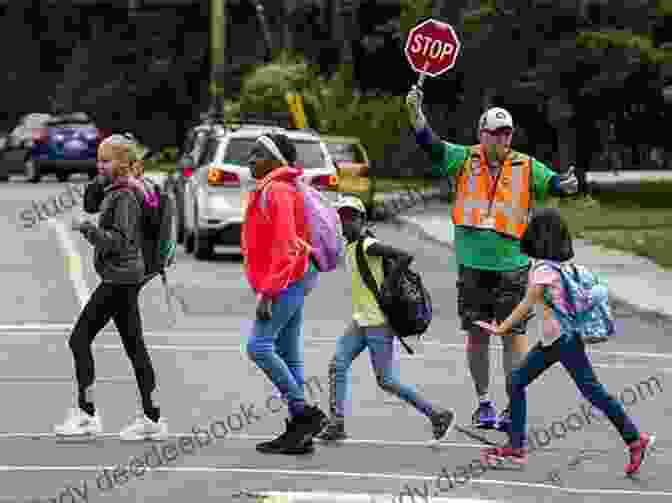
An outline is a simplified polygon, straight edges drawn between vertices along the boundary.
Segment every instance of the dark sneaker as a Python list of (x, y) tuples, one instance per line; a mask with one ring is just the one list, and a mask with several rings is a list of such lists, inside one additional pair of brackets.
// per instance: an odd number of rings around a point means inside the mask
[(487, 466), (494, 466), (497, 461), (507, 462), (514, 465), (526, 465), (528, 460), (527, 449), (523, 448), (501, 447), (494, 448), (489, 448), (481, 450), (481, 462)]
[(505, 433), (509, 433), (511, 430), (511, 421), (510, 408), (508, 407), (502, 411), (498, 418), (497, 423), (496, 429), (501, 432)]
[(491, 429), (495, 428), (497, 421), (497, 416), (496, 411), (491, 401), (480, 402), (478, 407), (472, 415), (472, 425), (477, 428), (484, 429)]
[(348, 436), (344, 428), (344, 423), (339, 421), (330, 421), (327, 425), (325, 429), (316, 437), (325, 442), (335, 442), (342, 441), (348, 438)]
[(306, 438), (306, 442), (316, 436), (325, 429), (325, 427), (330, 423), (325, 413), (317, 406), (307, 405), (304, 410), (303, 421), (305, 421), (305, 426), (306, 432), (310, 434), (310, 439)]
[(305, 442), (297, 442), (296, 425), (294, 421), (290, 421), (286, 419), (286, 431), (275, 439), (257, 444), (256, 449), (258, 452), (270, 454), (281, 454), (294, 455), (309, 454), (314, 452), (314, 446), (312, 440)]
[(625, 451), (630, 453), (630, 463), (624, 467), (626, 475), (632, 475), (638, 473), (650, 449), (653, 445), (655, 441), (655, 435), (650, 435), (646, 433), (641, 433), (640, 439), (630, 444), (629, 449)]
[(439, 441), (445, 437), (453, 428), (455, 424), (455, 413), (451, 410), (447, 410), (434, 415), (430, 419), (432, 424), (434, 440)]

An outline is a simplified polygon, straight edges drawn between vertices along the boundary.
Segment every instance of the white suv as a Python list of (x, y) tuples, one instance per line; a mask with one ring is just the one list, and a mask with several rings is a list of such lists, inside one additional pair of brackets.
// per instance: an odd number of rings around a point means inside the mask
[(187, 179), (184, 192), (185, 249), (189, 253), (193, 251), (197, 259), (206, 259), (212, 256), (215, 245), (225, 245), (235, 253), (240, 253), (240, 236), (243, 219), (243, 209), (244, 199), (254, 182), (247, 164), (249, 154), (257, 138), (264, 134), (283, 133), (292, 141), (297, 150), (297, 165), (305, 170), (302, 179), (320, 190), (334, 191), (330, 199), (335, 199), (338, 181), (336, 167), (325, 144), (316, 133), (299, 130), (291, 130), (269, 126), (244, 125), (236, 129), (213, 134), (206, 142), (203, 153), (193, 175)]

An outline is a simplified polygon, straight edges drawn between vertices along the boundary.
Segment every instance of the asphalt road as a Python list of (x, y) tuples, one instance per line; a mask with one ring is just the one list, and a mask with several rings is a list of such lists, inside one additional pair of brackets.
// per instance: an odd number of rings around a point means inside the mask
[[(366, 353), (353, 364), (353, 416), (345, 422), (352, 440), (338, 447), (319, 446), (315, 454), (307, 457), (258, 455), (253, 444), (279, 432), (286, 412), (271, 396), (272, 388), (259, 371), (240, 353), (242, 331), (255, 303), (243, 279), (240, 257), (219, 255), (209, 262), (199, 262), (180, 251), (179, 262), (170, 279), (177, 319), (173, 320), (159, 280), (145, 288), (141, 300), (147, 338), (158, 375), (158, 399), (173, 434), (193, 436), (192, 428), (202, 427), (221, 438), (214, 439), (200, 432), (201, 446), (183, 439), (183, 452), (169, 444), (123, 443), (115, 436), (135, 411), (135, 386), (131, 370), (112, 325), (95, 342), (98, 402), (106, 436), (93, 443), (58, 442), (49, 432), (73, 403), (72, 359), (66, 344), (70, 326), (79, 314), (80, 303), (96, 285), (89, 244), (66, 228), (80, 201), (55, 215), (66, 227), (41, 222), (28, 230), (20, 213), (67, 191), (68, 186), (47, 177), (40, 185), (24, 184), (19, 177), (0, 187), (3, 244), (0, 325), (0, 397), (4, 405), (0, 423), (0, 501), (71, 501), (160, 502), (254, 501), (232, 498), (237, 491), (313, 491), (333, 493), (399, 494), (405, 484), (419, 488), (432, 483), (443, 468), (450, 473), (476, 459), (482, 444), (455, 430), (439, 447), (430, 447), (431, 429), (426, 420), (409, 408), (387, 397), (376, 386)], [(533, 453), (525, 471), (491, 470), (454, 489), (441, 491), (441, 497), (508, 502), (559, 501), (631, 501), (633, 497), (661, 503), (671, 498), (671, 437), (664, 425), (671, 416), (669, 378), (672, 343), (662, 327), (623, 309), (617, 311), (627, 331), (618, 340), (592, 353), (599, 375), (613, 393), (626, 398), (639, 425), (658, 434), (657, 448), (637, 480), (626, 479), (622, 473), (626, 458), (618, 434), (604, 422), (585, 425)], [(377, 226), (380, 238), (413, 251), (434, 300), (435, 320), (416, 356), (403, 356), (402, 377), (439, 404), (456, 408), (460, 424), (467, 424), (476, 402), (466, 364), (462, 334), (456, 329), (454, 260), (449, 249), (411, 237), (386, 224)], [(349, 316), (349, 277), (341, 273), (324, 274), (319, 287), (307, 300), (305, 331), (306, 376), (311, 376), (312, 397), (327, 408), (327, 365)], [(566, 421), (572, 412), (582, 413), (580, 395), (561, 367), (553, 368), (528, 390), (530, 427), (549, 429), (554, 421)], [(493, 348), (492, 392), (499, 406), (505, 405), (500, 349)], [(657, 375), (662, 388), (649, 391), (641, 382)], [(136, 456), (157, 470), (142, 474), (142, 461), (129, 462)], [(100, 471), (118, 465), (132, 471), (116, 473)], [(504, 435), (491, 431), (487, 437), (501, 443)], [(160, 467), (153, 447), (164, 450)], [(638, 399), (622, 391), (629, 388), (640, 393)]]

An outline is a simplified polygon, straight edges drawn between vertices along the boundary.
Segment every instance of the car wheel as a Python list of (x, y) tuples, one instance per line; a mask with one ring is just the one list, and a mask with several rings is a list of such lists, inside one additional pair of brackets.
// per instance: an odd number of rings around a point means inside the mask
[(6, 166), (4, 163), (0, 164), (0, 182), (9, 182), (10, 176), (9, 177), (9, 172)]
[(41, 179), (40, 167), (34, 160), (28, 157), (25, 161), (24, 164), (25, 173), (26, 181), (32, 183), (38, 183)]
[(206, 260), (212, 257), (214, 250), (214, 246), (212, 242), (196, 229), (194, 234), (195, 250), (195, 257), (199, 260)]
[(206, 260), (212, 257), (214, 250), (214, 244), (201, 232), (199, 232), (198, 223), (199, 220), (197, 211), (195, 209), (194, 216), (195, 223), (193, 235), (195, 257), (199, 260)]
[(177, 243), (181, 244), (185, 242), (185, 238), (184, 212), (182, 210), (182, 205), (179, 200), (177, 196), (177, 191), (173, 190), (175, 205), (174, 229), (174, 234), (176, 238)]
[(70, 173), (66, 172), (58, 172), (56, 175), (58, 181), (61, 182), (65, 182), (69, 179), (70, 175)]
[(180, 239), (180, 231), (179, 214), (175, 214), (173, 217), (172, 222), (172, 227), (171, 234), (175, 237), (175, 241), (179, 244), (183, 243), (183, 239)]
[(182, 223), (180, 218), (177, 218), (176, 221), (177, 231), (176, 238), (177, 242), (181, 244), (184, 243), (185, 239), (185, 231), (183, 223)]
[(184, 242), (185, 248), (185, 252), (189, 254), (194, 252), (195, 243), (194, 234), (193, 232), (186, 233), (185, 231), (185, 238)]

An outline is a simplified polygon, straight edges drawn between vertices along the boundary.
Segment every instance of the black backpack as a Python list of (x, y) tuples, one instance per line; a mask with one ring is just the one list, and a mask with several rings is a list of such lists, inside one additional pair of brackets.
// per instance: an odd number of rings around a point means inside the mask
[(397, 267), (395, 263), (388, 260), (383, 260), (384, 279), (379, 290), (364, 254), (363, 244), (364, 238), (360, 238), (356, 245), (356, 258), (359, 271), (365, 284), (374, 295), (383, 313), (408, 353), (413, 354), (413, 350), (405, 343), (404, 338), (416, 335), (418, 339), (428, 328), (432, 319), (432, 304), (430, 294), (424, 286), (419, 274), (407, 268)]

